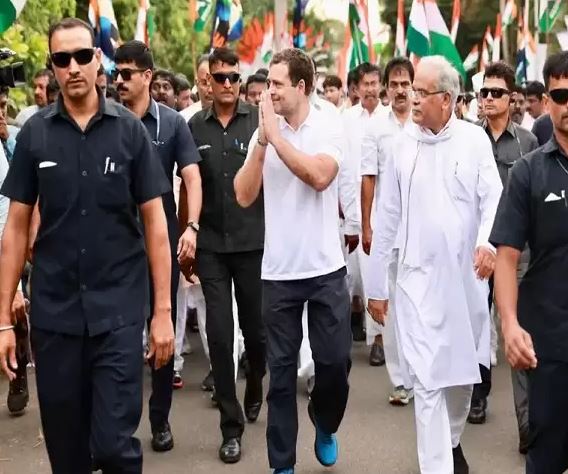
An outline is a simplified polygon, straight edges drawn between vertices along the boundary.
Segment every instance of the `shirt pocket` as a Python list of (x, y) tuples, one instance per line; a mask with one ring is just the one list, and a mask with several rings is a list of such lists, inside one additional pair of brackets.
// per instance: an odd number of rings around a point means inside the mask
[(40, 199), (50, 208), (60, 209), (65, 208), (67, 203), (71, 198), (72, 190), (70, 184), (69, 177), (62, 164), (54, 161), (46, 160), (41, 160), (37, 166), (38, 192)]
[(568, 203), (562, 191), (550, 191), (540, 196), (538, 207), (538, 215), (537, 219), (538, 223), (537, 235), (537, 239), (542, 246), (550, 246), (565, 245), (565, 240), (568, 217)]
[(97, 201), (101, 207), (111, 209), (121, 208), (129, 204), (131, 199), (129, 173), (129, 168), (126, 164), (114, 162), (114, 169), (110, 169), (110, 163), (106, 173), (104, 171), (104, 164), (102, 170), (99, 170), (98, 177), (98, 181), (96, 187), (96, 193)]
[(471, 165), (471, 164), (464, 160), (456, 160), (453, 165), (453, 173), (450, 179), (450, 187), (453, 199), (458, 201), (467, 202), (473, 202), (477, 180), (477, 174)]

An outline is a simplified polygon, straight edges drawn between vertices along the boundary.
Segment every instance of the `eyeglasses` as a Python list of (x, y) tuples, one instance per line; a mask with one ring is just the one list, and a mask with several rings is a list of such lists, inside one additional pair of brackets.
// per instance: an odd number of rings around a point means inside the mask
[(411, 89), (409, 92), (409, 95), (411, 99), (417, 99), (421, 100), (425, 98), (433, 95), (442, 94), (446, 93), (448, 91), (435, 91), (431, 92), (420, 89), (418, 90)]
[(124, 81), (130, 81), (132, 78), (132, 74), (137, 73), (143, 72), (147, 69), (135, 69), (126, 68), (122, 69), (117, 69), (113, 70), (112, 75), (113, 81), (117, 80), (120, 75)]
[(500, 99), (504, 95), (509, 95), (510, 93), (507, 89), (495, 87), (496, 88), (481, 88), (480, 93), (481, 97), (485, 99), (491, 94), (492, 98), (496, 99)]
[(556, 104), (561, 105), (565, 105), (568, 101), (568, 88), (562, 88), (558, 89), (554, 89), (549, 91), (549, 94), (551, 98)]
[(215, 82), (219, 84), (224, 84), (228, 79), (231, 84), (233, 84), (239, 82), (241, 77), (239, 73), (233, 72), (231, 73), (215, 73), (211, 74), (211, 75)]
[(86, 65), (90, 63), (94, 57), (95, 51), (93, 48), (86, 48), (71, 52), (55, 52), (50, 55), (51, 60), (52, 64), (59, 68), (64, 68), (69, 67), (72, 57), (78, 65)]

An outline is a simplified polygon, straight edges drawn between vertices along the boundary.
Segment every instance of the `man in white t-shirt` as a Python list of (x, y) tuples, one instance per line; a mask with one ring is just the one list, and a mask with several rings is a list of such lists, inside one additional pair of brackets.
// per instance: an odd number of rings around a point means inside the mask
[(25, 108), (19, 112), (15, 119), (17, 126), (21, 128), (27, 120), (42, 108), (48, 105), (47, 88), (49, 82), (53, 77), (53, 73), (48, 69), (42, 69), (36, 73), (33, 80), (34, 100), (35, 104)]
[(313, 84), (313, 68), (310, 58), (299, 49), (287, 49), (275, 55), (271, 63), (268, 79), (269, 89), (261, 99), (259, 128), (252, 138), (247, 159), (235, 179), (236, 200), (245, 207), (253, 203), (262, 189), (265, 207), (265, 247), (262, 268), (263, 290), (263, 313), (267, 337), (267, 358), (271, 376), (268, 397), (267, 443), (270, 465), (277, 474), (294, 473), (298, 424), (296, 401), (297, 361), (302, 338), (302, 311), (304, 303), (308, 303), (309, 336), (315, 365), (316, 381), (307, 410), (316, 430), (315, 455), (323, 466), (332, 466), (337, 460), (337, 442), (335, 436), (344, 414), (349, 392), (348, 376), (351, 365), (350, 301), (345, 277), (346, 273), (341, 241), (338, 231), (338, 191), (337, 176), (343, 158), (344, 136), (340, 121), (312, 106), (308, 100)]
[(209, 61), (209, 55), (202, 55), (198, 60), (197, 65), (196, 84), (199, 101), (192, 104), (188, 107), (180, 111), (180, 113), (187, 122), (198, 112), (205, 108), (210, 107), (213, 101), (212, 92), (210, 84)]

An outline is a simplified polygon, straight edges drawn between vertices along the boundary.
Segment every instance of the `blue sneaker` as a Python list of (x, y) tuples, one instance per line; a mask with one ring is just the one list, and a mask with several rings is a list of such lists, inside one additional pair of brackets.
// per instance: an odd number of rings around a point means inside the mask
[(313, 424), (316, 430), (316, 437), (314, 445), (314, 449), (316, 457), (319, 463), (326, 467), (332, 466), (337, 462), (338, 452), (338, 443), (335, 434), (326, 433), (321, 429), (319, 428), (315, 419), (315, 413), (311, 401), (308, 406), (308, 413)]
[(272, 472), (275, 474), (294, 474), (294, 468), (278, 468), (280, 469), (276, 469)]

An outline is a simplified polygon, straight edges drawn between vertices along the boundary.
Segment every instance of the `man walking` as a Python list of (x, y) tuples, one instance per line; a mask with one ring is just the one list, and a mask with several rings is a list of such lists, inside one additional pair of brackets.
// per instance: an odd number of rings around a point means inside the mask
[(400, 253), (395, 294), (396, 322), (403, 355), (409, 367), (414, 387), (418, 454), (422, 474), (467, 474), (469, 469), (461, 448), (460, 439), (465, 425), (474, 383), (479, 381), (479, 362), (489, 366), (489, 314), (487, 302), (489, 288), (486, 279), (492, 274), (494, 254), (488, 239), (502, 188), (488, 138), (478, 126), (456, 119), (453, 112), (460, 89), (458, 72), (442, 56), (422, 58), (417, 68), (413, 86), (412, 125), (395, 140), (392, 157), (387, 162), (376, 217), (368, 275), (369, 311), (378, 322), (384, 324), (388, 305), (388, 268), (397, 235), (400, 228)]
[(247, 208), (256, 201), (262, 190), (264, 196), (266, 223), (265, 253), (262, 264), (263, 294), (263, 313), (268, 339), (268, 363), (271, 375), (268, 402), (267, 442), (270, 466), (279, 474), (294, 473), (298, 424), (296, 393), (298, 354), (302, 340), (302, 310), (307, 301), (309, 335), (315, 367), (315, 382), (308, 411), (316, 430), (315, 453), (318, 461), (326, 467), (336, 463), (338, 451), (335, 435), (343, 417), (349, 390), (348, 379), (351, 363), (350, 301), (345, 278), (346, 272), (338, 226), (338, 194), (337, 175), (343, 158), (344, 138), (340, 124), (332, 115), (316, 109), (310, 102), (314, 73), (311, 59), (300, 49), (288, 49), (275, 55), (271, 63), (268, 79), (269, 89), (261, 101), (259, 129), (250, 142), (247, 160), (235, 179), (235, 190), (239, 204)]
[[(27, 235), (33, 208), (38, 198), (41, 222), (34, 248), (34, 268), (32, 279), (31, 339), (36, 365), (37, 386), (43, 430), (52, 470), (54, 474), (89, 473), (94, 465), (105, 472), (142, 473), (142, 452), (140, 442), (133, 436), (138, 426), (142, 410), (142, 373), (144, 356), (141, 342), (144, 323), (149, 311), (148, 260), (155, 290), (148, 359), (157, 369), (165, 365), (173, 355), (174, 333), (171, 318), (170, 287), (170, 256), (166, 221), (161, 196), (170, 189), (145, 127), (123, 107), (106, 101), (94, 86), (102, 52), (94, 48), (94, 31), (82, 20), (67, 18), (51, 27), (48, 41), (54, 73), (61, 87), (59, 101), (31, 117), (19, 134), (14, 158), (1, 192), (12, 200), (2, 242), (0, 285), (0, 367), (12, 379), (17, 366), (14, 353), (15, 339), (10, 320), (10, 308), (27, 252)], [(139, 216), (144, 224), (143, 236)]]
[[(120, 46), (115, 53), (115, 83), (123, 104), (140, 118), (153, 139), (152, 143), (158, 154), (167, 177), (172, 187), (175, 165), (185, 184), (188, 214), (184, 230), (181, 236), (177, 218), (174, 196), (171, 190), (162, 196), (167, 221), (172, 263), (171, 284), (171, 294), (172, 320), (175, 328), (177, 308), (177, 291), (180, 271), (178, 262), (194, 259), (199, 224), (198, 224), (201, 205), (201, 181), (198, 164), (200, 157), (186, 122), (177, 112), (151, 98), (150, 87), (154, 65), (152, 53), (144, 43), (139, 41), (129, 41)], [(152, 393), (149, 403), (149, 411), (152, 434), (152, 446), (155, 451), (166, 451), (173, 448), (174, 442), (168, 419), (172, 400), (174, 368), (174, 358), (166, 365), (158, 370), (152, 369)]]

